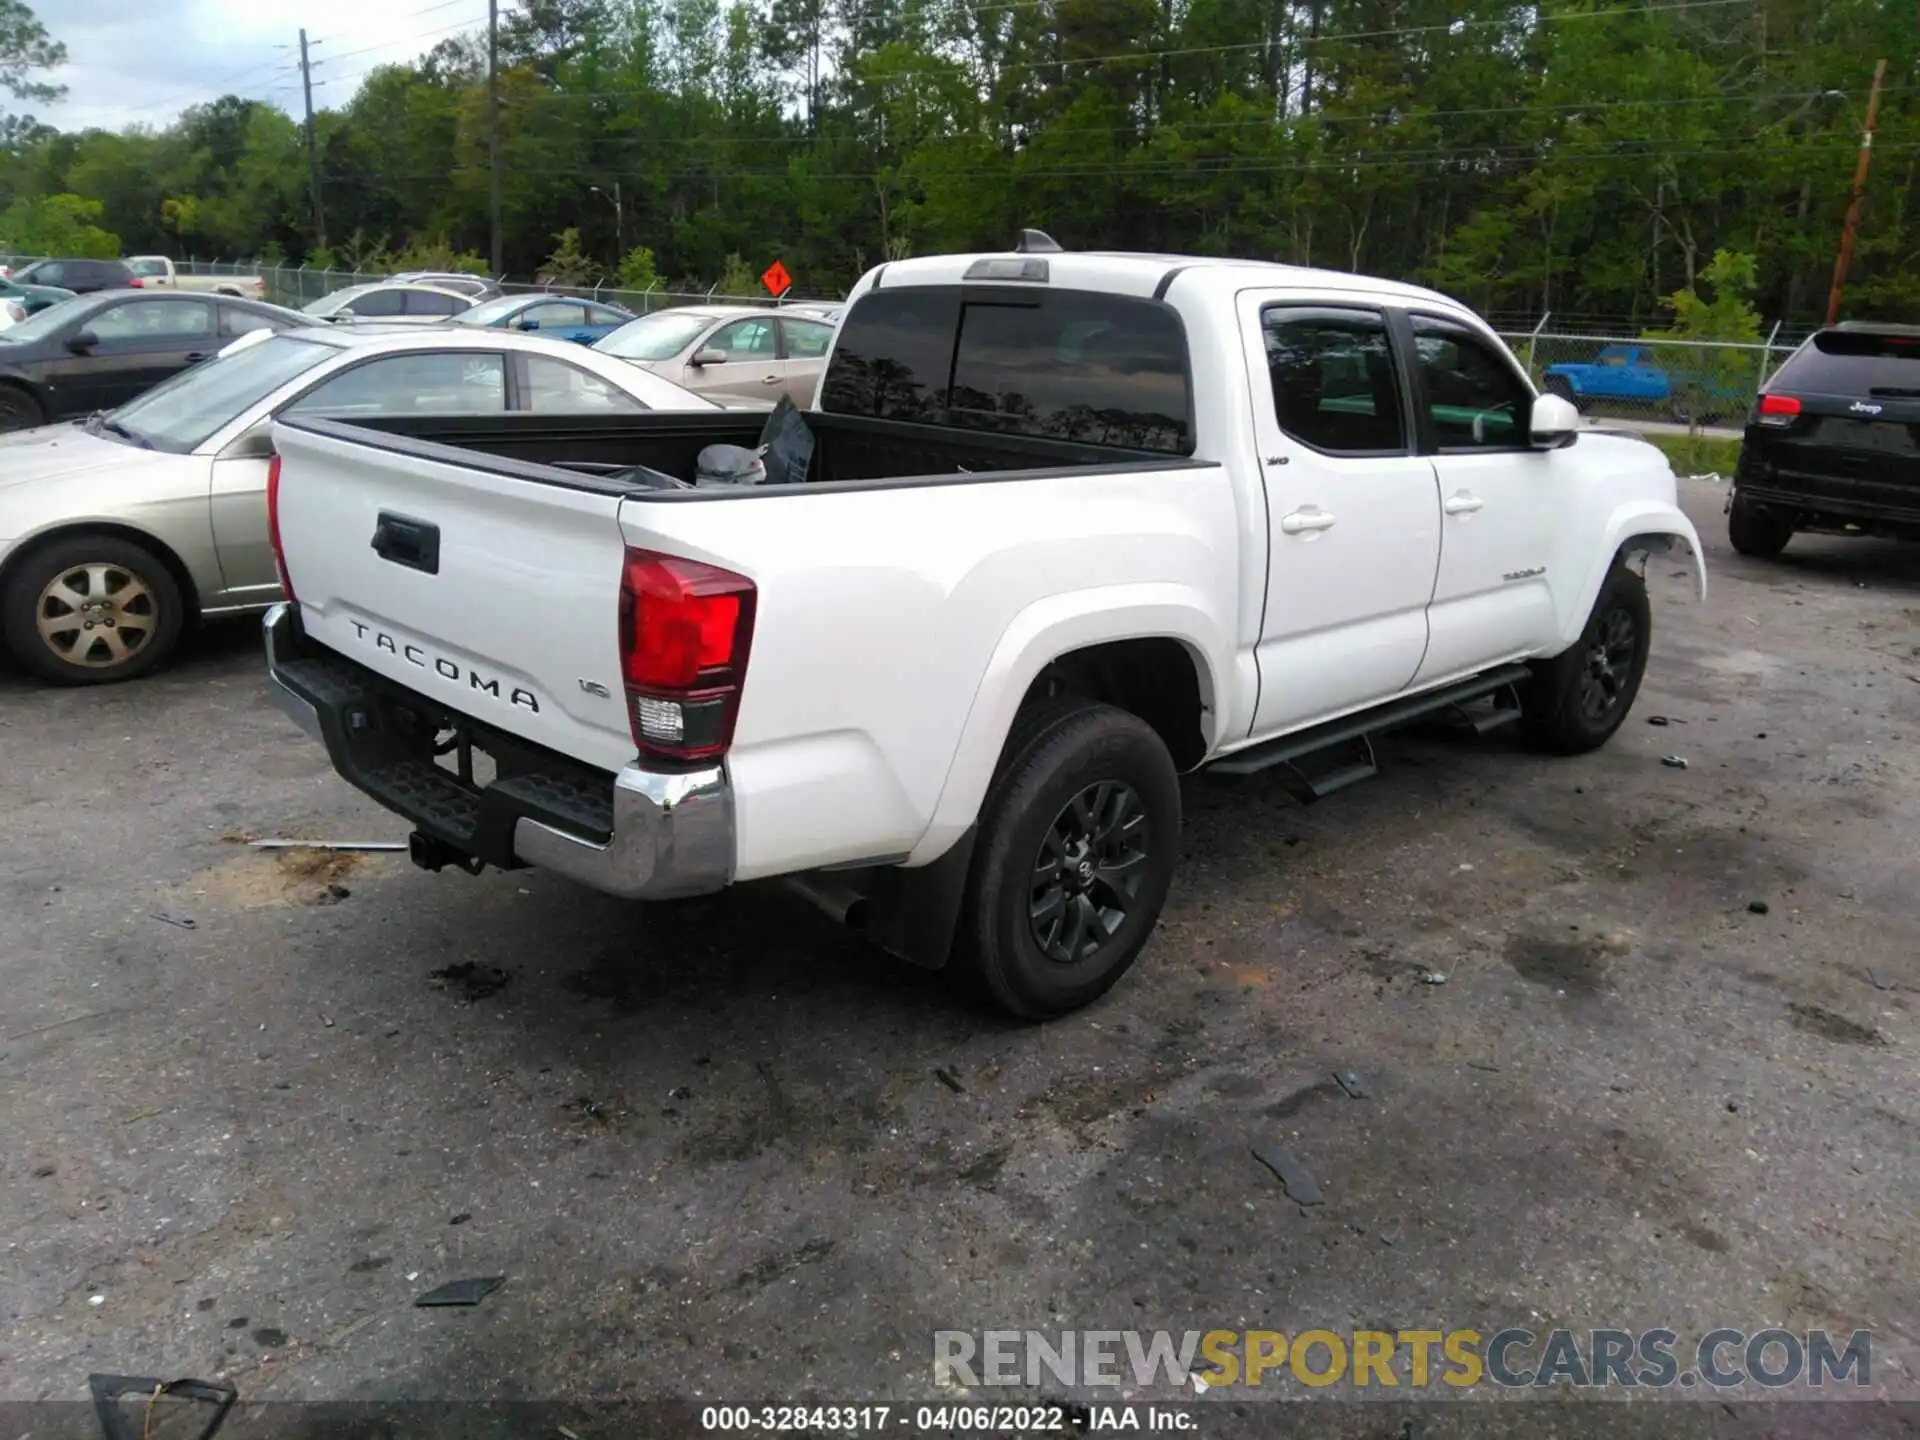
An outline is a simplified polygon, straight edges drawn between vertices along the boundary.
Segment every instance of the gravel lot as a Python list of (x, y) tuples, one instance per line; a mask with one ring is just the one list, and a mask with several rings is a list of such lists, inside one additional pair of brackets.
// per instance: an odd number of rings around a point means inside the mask
[[(1657, 648), (1636, 713), (1604, 752), (1573, 761), (1534, 758), (1507, 740), (1393, 739), (1379, 779), (1303, 810), (1272, 781), (1189, 781), (1188, 851), (1164, 925), (1131, 979), (1093, 1010), (1039, 1029), (1001, 1023), (876, 954), (777, 889), (646, 910), (531, 872), (428, 876), (397, 856), (270, 855), (237, 843), (250, 835), (402, 840), (403, 824), (347, 788), (269, 701), (252, 628), (218, 629), (161, 678), (99, 692), (55, 692), (0, 672), (0, 1234), (0, 1399), (83, 1399), (88, 1371), (228, 1377), (251, 1399), (917, 1398), (930, 1396), (935, 1329), (1617, 1326), (1874, 1329), (1876, 1388), (1920, 1399), (1914, 999), (1920, 992), (1920, 551), (1800, 537), (1778, 563), (1743, 562), (1726, 550), (1718, 488), (1689, 483), (1685, 502), (1708, 541), (1713, 598), (1697, 606), (1678, 562), (1653, 564)], [(1292, 1145), (1325, 1184), (1327, 1203), (1303, 1210), (1248, 1153), (1266, 1140)], [(474, 1310), (413, 1309), (429, 1285), (489, 1273), (509, 1281)], [(1318, 1433), (1403, 1434), (1356, 1405)], [(1690, 1405), (1684, 1423), (1736, 1424), (1770, 1409)], [(1897, 1408), (1853, 1404), (1840, 1434), (1903, 1421)], [(1359, 1069), (1374, 1096), (1349, 1100), (1328, 1076)]]

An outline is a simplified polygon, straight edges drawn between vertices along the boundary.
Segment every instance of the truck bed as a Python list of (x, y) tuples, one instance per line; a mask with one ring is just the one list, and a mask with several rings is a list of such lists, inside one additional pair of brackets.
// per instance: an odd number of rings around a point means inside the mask
[[(687, 492), (665, 486), (660, 474), (692, 484), (699, 452), (713, 443), (756, 447), (766, 422), (765, 414), (651, 412), (643, 414), (556, 416), (521, 413), (456, 417), (434, 416), (366, 417), (347, 422), (304, 417), (282, 423), (423, 458), (477, 463), (475, 456), (490, 456), (506, 465), (482, 467), (523, 479), (574, 485), (635, 498), (743, 493), (731, 487)], [(1164, 453), (1022, 435), (970, 431), (859, 416), (802, 411), (816, 442), (807, 484), (837, 486), (883, 482), (921, 482), (969, 475), (1117, 467), (1129, 469), (1188, 466), (1193, 461)], [(451, 457), (440, 446), (465, 452)]]

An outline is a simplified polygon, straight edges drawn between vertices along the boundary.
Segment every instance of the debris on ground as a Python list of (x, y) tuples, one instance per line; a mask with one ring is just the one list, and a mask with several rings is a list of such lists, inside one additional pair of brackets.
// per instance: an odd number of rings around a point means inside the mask
[(1764, 900), (1751, 900), (1747, 906), (1748, 912), (1757, 915), (1767, 915), (1771, 909), (1768, 902)]
[(351, 841), (326, 841), (274, 838), (247, 841), (251, 848), (268, 850), (301, 849), (348, 852), (405, 852), (409, 848), (407, 842)]
[[(169, 1381), (157, 1378), (91, 1374), (87, 1377), (97, 1418), (107, 1440), (142, 1440), (162, 1434), (208, 1440), (221, 1428), (237, 1398), (237, 1390), (230, 1384), (184, 1378)], [(206, 1407), (209, 1412), (202, 1428), (192, 1431), (168, 1422), (188, 1406)]]
[(335, 883), (330, 883), (322, 893), (316, 898), (314, 903), (322, 905), (333, 904), (350, 897), (351, 892), (348, 887)]
[(1290, 1198), (1303, 1207), (1321, 1204), (1324, 1197), (1317, 1181), (1298, 1156), (1285, 1147), (1262, 1143), (1252, 1147), (1252, 1154), (1281, 1181)]
[(1435, 986), (1447, 984), (1449, 977), (1447, 972), (1432, 969), (1423, 965), (1417, 967), (1415, 973), (1416, 980), (1421, 984)]
[(1893, 983), (1881, 977), (1872, 967), (1866, 967), (1865, 974), (1868, 981), (1874, 988), (1883, 991), (1891, 991), (1894, 987)]
[(1661, 727), (1666, 727), (1671, 723), (1668, 717), (1661, 715), (1653, 715), (1648, 717), (1647, 723), (1652, 726)]
[(452, 1226), (458, 1226), (466, 1223), (472, 1219), (471, 1212), (460, 1212), (455, 1214), (450, 1218), (449, 1223)]
[(472, 1002), (489, 997), (505, 987), (511, 979), (511, 972), (503, 968), (482, 965), (468, 960), (430, 972), (430, 983), (437, 989), (459, 988), (465, 1001)]
[(1467, 1061), (1468, 1068), (1489, 1073), (1501, 1073), (1499, 1066), (1490, 1063), (1477, 1061)]
[(1678, 755), (1668, 755), (1661, 758), (1662, 766), (1678, 769), (1687, 769), (1689, 763), (1686, 758)]
[(467, 1278), (447, 1283), (416, 1298), (415, 1307), (467, 1307), (476, 1305), (505, 1282), (505, 1276)]
[(944, 1068), (936, 1068), (934, 1072), (937, 1079), (950, 1090), (957, 1094), (965, 1094), (965, 1087), (955, 1074)]
[(1371, 1098), (1372, 1093), (1367, 1081), (1358, 1071), (1334, 1071), (1334, 1078), (1349, 1097), (1356, 1099), (1366, 1099)]
[(193, 917), (182, 912), (170, 910), (152, 912), (152, 917), (166, 923), (185, 929), (197, 929), (197, 922)]

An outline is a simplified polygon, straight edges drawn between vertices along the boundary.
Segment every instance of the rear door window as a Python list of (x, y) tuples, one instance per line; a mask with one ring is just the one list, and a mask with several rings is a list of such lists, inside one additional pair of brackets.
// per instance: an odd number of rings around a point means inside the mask
[(389, 288), (368, 291), (351, 299), (348, 307), (359, 317), (387, 317), (401, 314), (406, 292)]
[(1821, 332), (1799, 348), (1769, 380), (1766, 389), (1786, 393), (1796, 392), (1865, 398), (1920, 399), (1920, 335), (1838, 331)]
[(820, 397), (824, 409), (1176, 454), (1193, 452), (1192, 402), (1184, 328), (1171, 308), (1154, 301), (1080, 291), (962, 290), (950, 287), (910, 287), (863, 296), (844, 320)]
[(1397, 372), (1384, 317), (1376, 311), (1275, 305), (1263, 309), (1262, 326), (1277, 421), (1286, 434), (1324, 452), (1352, 455), (1389, 455), (1409, 453)]
[(429, 291), (404, 291), (406, 313), (412, 315), (431, 315), (450, 316), (469, 308), (465, 301), (450, 295)]

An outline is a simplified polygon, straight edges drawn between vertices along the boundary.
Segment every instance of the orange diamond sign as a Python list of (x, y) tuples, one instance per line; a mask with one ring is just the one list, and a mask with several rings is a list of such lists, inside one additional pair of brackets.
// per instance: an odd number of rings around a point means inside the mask
[(785, 294), (792, 287), (792, 279), (782, 263), (777, 259), (761, 276), (762, 283), (771, 295), (777, 299)]

